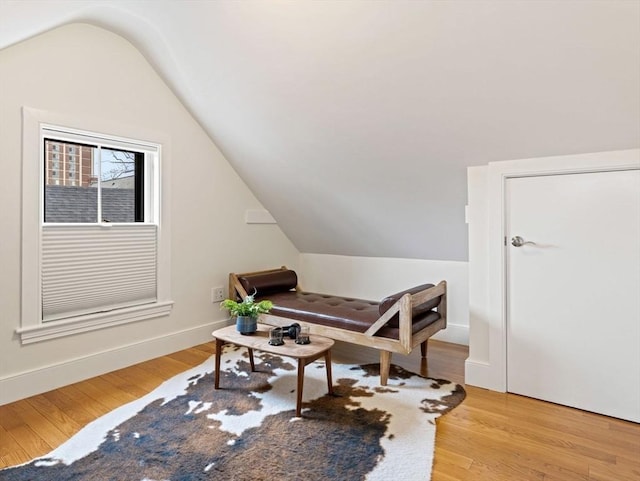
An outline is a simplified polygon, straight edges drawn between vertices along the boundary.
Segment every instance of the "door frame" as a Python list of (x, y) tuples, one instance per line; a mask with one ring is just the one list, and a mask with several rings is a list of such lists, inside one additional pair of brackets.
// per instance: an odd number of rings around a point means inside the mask
[[(488, 341), (488, 346), (480, 347), (481, 351), (489, 350), (486, 359), (469, 359), (466, 364), (466, 376), (470, 384), (501, 392), (507, 392), (507, 317), (506, 313), (507, 291), (507, 262), (504, 245), (506, 204), (505, 189), (507, 178), (519, 177), (636, 169), (640, 169), (640, 149), (573, 155), (525, 159), (489, 163), (486, 178), (486, 199), (487, 205), (485, 238), (487, 259), (486, 270), (481, 266), (473, 266), (475, 270), (474, 278), (470, 280), (470, 289), (481, 287), (473, 283), (485, 281), (486, 285), (485, 290), (487, 294), (485, 326), (479, 326), (479, 330), (483, 330), (476, 339)], [(473, 329), (470, 338), (470, 355), (474, 352), (474, 344)]]

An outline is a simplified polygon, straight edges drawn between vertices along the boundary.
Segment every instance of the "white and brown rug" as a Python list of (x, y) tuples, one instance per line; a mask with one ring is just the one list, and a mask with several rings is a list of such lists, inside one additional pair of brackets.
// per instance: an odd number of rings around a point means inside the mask
[(172, 378), (144, 397), (121, 407), (89, 424), (71, 439), (47, 455), (25, 464), (0, 471), (0, 480), (113, 481), (286, 480), (318, 481), (323, 480), (430, 480), (435, 440), (435, 419), (458, 405), (465, 397), (464, 388), (448, 381), (424, 378), (393, 365), (387, 387), (379, 386), (378, 365), (333, 364), (334, 396), (327, 395), (324, 363), (319, 362), (306, 366), (302, 418), (295, 417), (296, 370), (293, 360), (256, 352), (256, 372), (250, 373), (246, 350), (228, 347), (223, 352), (220, 390), (213, 390), (213, 358), (199, 366)]

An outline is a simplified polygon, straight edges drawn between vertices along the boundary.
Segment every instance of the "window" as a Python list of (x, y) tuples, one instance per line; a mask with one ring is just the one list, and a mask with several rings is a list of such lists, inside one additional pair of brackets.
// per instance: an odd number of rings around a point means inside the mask
[(23, 163), (23, 312), (22, 325), (18, 330), (23, 343), (31, 342), (168, 314), (172, 304), (168, 296), (168, 228), (160, 236), (160, 226), (168, 222), (167, 209), (160, 209), (168, 194), (160, 195), (163, 144), (61, 126), (43, 121), (44, 113), (25, 108)]
[[(65, 169), (67, 174), (61, 184), (56, 177), (45, 175), (44, 219), (45, 223), (57, 222), (76, 223), (109, 222), (144, 222), (145, 184), (153, 179), (145, 178), (145, 163), (153, 163), (155, 158), (153, 152), (112, 149), (106, 147), (102, 144), (78, 146), (61, 142), (59, 144), (69, 153)], [(45, 130), (44, 149), (44, 172), (48, 172), (57, 155), (50, 147), (56, 141), (54, 132)], [(83, 155), (74, 155), (76, 148)], [(85, 176), (78, 176), (77, 172), (85, 172)]]

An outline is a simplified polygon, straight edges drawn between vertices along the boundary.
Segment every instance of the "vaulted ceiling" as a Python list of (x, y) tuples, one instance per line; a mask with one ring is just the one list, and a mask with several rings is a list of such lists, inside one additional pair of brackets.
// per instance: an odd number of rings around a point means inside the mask
[(0, 1), (0, 49), (67, 22), (89, 22), (118, 33), (136, 45), (199, 122), (301, 252), (453, 260), (466, 260), (467, 238), (464, 211), (466, 200), (466, 167), (501, 160), (635, 148), (640, 147), (640, 2), (632, 0), (576, 1), (569, 0), (385, 1), (228, 1)]

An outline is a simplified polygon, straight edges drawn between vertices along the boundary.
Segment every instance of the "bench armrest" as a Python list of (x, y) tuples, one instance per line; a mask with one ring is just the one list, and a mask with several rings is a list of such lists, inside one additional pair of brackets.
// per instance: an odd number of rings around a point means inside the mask
[(397, 313), (399, 313), (399, 340), (401, 345), (409, 351), (412, 346), (412, 335), (413, 309), (433, 299), (440, 297), (440, 301), (436, 309), (446, 324), (446, 281), (442, 281), (437, 285), (414, 294), (405, 294), (386, 311), (365, 333), (366, 335), (373, 336)]

